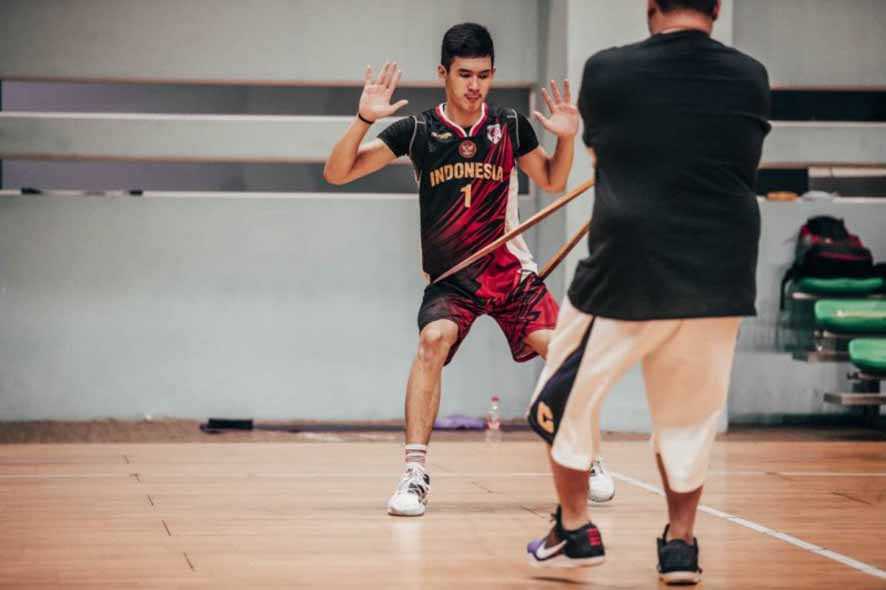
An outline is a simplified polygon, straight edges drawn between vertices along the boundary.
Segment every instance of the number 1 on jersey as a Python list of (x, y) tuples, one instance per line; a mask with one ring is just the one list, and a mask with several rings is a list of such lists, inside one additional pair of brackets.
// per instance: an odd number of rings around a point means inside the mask
[(471, 192), (471, 184), (467, 184), (459, 191), (465, 194), (464, 195), (465, 208), (470, 208), (471, 206), (472, 195)]

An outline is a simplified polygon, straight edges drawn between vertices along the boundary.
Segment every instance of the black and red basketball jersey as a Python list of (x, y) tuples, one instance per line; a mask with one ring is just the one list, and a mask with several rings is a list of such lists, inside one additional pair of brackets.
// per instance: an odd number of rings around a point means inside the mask
[[(423, 269), (432, 279), (518, 225), (518, 187), (517, 158), (535, 149), (539, 143), (527, 119), (514, 110), (484, 104), (479, 120), (469, 128), (463, 128), (447, 118), (444, 103), (435, 108), (402, 120), (385, 129), (379, 136), (398, 156), (408, 154), (413, 162), (419, 187)], [(536, 266), (524, 239), (518, 236), (481, 261), (458, 274), (470, 282), (476, 291), (489, 290), (491, 295), (512, 289), (521, 272), (536, 272)]]

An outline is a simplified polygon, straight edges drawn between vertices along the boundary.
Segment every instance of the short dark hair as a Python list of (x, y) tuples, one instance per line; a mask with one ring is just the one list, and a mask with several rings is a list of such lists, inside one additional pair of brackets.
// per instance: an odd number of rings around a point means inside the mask
[(455, 57), (469, 58), (489, 56), (494, 64), (494, 48), (492, 38), (488, 30), (482, 25), (468, 22), (452, 26), (444, 35), (441, 50), (441, 63), (447, 71)]
[(714, 16), (717, 0), (655, 0), (662, 12), (666, 13), (678, 9), (691, 10), (699, 12), (712, 17)]

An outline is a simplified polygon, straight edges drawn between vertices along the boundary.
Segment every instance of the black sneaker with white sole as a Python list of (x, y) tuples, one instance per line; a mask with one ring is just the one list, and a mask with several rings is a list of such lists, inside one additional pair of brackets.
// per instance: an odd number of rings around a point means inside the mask
[(590, 522), (577, 530), (567, 531), (562, 527), (561, 510), (558, 505), (556, 513), (552, 515), (554, 526), (546, 537), (530, 542), (527, 547), (527, 555), (530, 565), (537, 567), (554, 567), (565, 568), (588, 567), (602, 564), (605, 559), (605, 552), (600, 533), (596, 526)]
[(667, 542), (668, 524), (664, 530), (662, 537), (657, 539), (658, 557), (658, 569), (660, 579), (669, 585), (694, 585), (701, 581), (702, 571), (698, 564), (699, 550), (697, 539), (693, 538), (694, 543), (690, 544), (681, 539), (673, 539)]

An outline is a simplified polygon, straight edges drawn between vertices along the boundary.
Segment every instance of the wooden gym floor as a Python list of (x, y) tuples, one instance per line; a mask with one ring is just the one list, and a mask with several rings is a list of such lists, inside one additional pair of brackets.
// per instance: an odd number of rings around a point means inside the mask
[[(455, 436), (436, 438), (430, 454), (432, 491), (428, 514), (422, 518), (391, 518), (383, 507), (399, 476), (402, 449), (394, 437), (336, 442), (240, 442), (188, 443), (0, 444), (0, 588), (572, 588), (578, 584), (601, 589), (657, 588), (655, 538), (665, 523), (664, 506), (647, 442), (632, 437), (606, 437), (605, 456), (618, 481), (615, 501), (591, 510), (607, 544), (607, 563), (597, 568), (575, 572), (531, 569), (524, 561), (525, 542), (548, 531), (553, 494), (541, 445), (522, 433), (508, 433), (499, 445)], [(705, 573), (702, 588), (839, 588), (843, 590), (886, 588), (886, 441), (877, 434), (872, 440), (834, 441), (834, 437), (739, 436), (727, 435), (717, 443), (697, 528)]]

